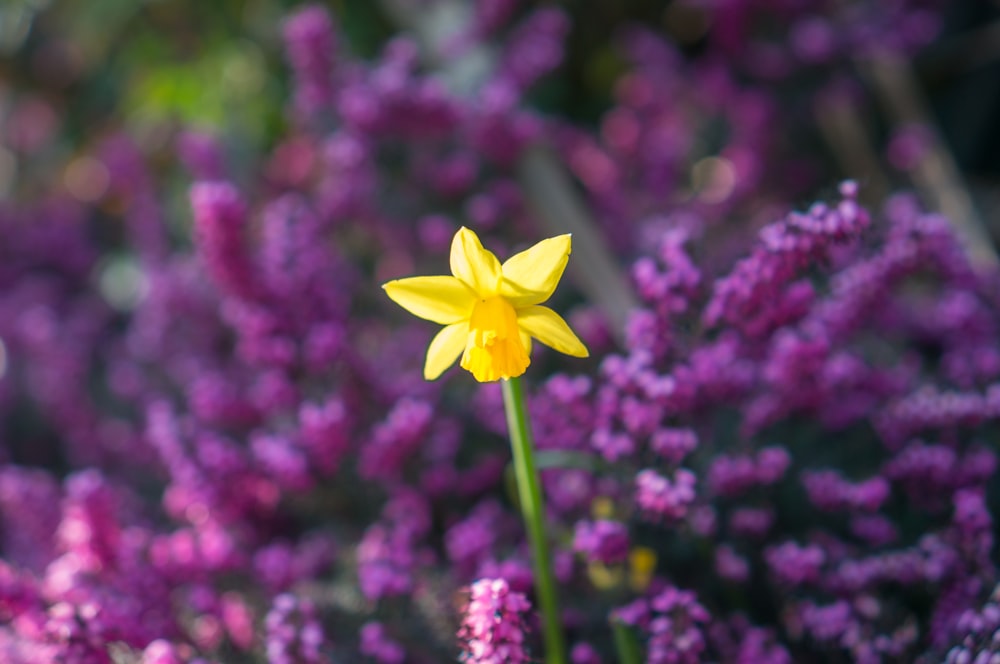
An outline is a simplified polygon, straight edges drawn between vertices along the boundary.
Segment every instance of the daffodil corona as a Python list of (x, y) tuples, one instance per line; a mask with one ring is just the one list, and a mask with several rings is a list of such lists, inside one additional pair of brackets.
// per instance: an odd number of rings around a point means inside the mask
[(562, 318), (551, 309), (540, 305), (552, 295), (562, 275), (571, 252), (571, 236), (567, 234), (544, 240), (501, 264), (493, 253), (485, 249), (474, 232), (464, 227), (456, 233), (451, 246), (450, 261), (452, 276), (425, 276), (395, 280), (382, 285), (389, 297), (416, 316), (445, 325), (429, 344), (424, 370), (425, 379), (435, 380), (461, 356), (460, 365), (482, 383), (519, 376), (529, 367), (532, 338), (563, 353), (578, 357), (588, 357), (588, 350)]

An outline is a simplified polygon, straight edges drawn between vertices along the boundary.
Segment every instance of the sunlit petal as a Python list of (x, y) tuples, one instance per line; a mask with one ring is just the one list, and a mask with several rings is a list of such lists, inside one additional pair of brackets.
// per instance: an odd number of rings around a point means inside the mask
[(440, 324), (449, 325), (468, 318), (476, 298), (470, 289), (460, 280), (452, 276), (425, 276), (395, 280), (384, 284), (383, 288), (391, 299), (414, 315)]
[(539, 306), (530, 306), (517, 311), (519, 327), (542, 343), (560, 352), (577, 357), (589, 357), (589, 352), (565, 321), (555, 312), (547, 307)]
[(571, 252), (571, 235), (566, 234), (544, 240), (508, 259), (502, 266), (503, 279), (499, 293), (516, 307), (542, 303), (551, 296), (563, 274)]
[(424, 376), (426, 380), (435, 380), (446, 370), (455, 363), (465, 348), (469, 326), (465, 320), (445, 327), (433, 339), (428, 348), (424, 369)]
[(466, 284), (482, 298), (487, 298), (496, 294), (499, 287), (502, 273), (500, 263), (494, 254), (483, 247), (477, 235), (468, 228), (462, 227), (455, 235), (451, 247), (450, 262), (452, 274)]

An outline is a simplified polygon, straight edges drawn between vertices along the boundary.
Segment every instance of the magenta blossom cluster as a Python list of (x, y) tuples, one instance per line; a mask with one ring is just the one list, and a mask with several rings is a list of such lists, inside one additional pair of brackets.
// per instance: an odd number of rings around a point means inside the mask
[(512, 590), (506, 580), (484, 578), (473, 583), (468, 590), (470, 595), (458, 636), (463, 645), (463, 660), (475, 664), (521, 664), (532, 660), (526, 646), (527, 615), (532, 605), (523, 594)]
[(954, 627), (959, 642), (948, 650), (945, 662), (949, 664), (964, 662), (975, 664), (982, 662), (990, 663), (1000, 655), (1000, 594), (995, 588), (988, 601), (980, 607), (969, 609), (962, 613)]
[(686, 664), (700, 662), (706, 646), (702, 628), (711, 619), (708, 611), (698, 603), (693, 593), (672, 587), (667, 587), (648, 598), (642, 598), (626, 606), (616, 609), (611, 618), (636, 628), (648, 636), (647, 662), (651, 664)]

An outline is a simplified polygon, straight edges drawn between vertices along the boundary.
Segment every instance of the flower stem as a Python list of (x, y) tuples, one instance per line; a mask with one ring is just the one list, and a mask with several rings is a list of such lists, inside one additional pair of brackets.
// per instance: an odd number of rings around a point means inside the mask
[(616, 618), (612, 618), (611, 623), (614, 639), (614, 641), (620, 664), (640, 664), (641, 660), (641, 656), (638, 644), (632, 628)]
[(560, 623), (556, 589), (552, 569), (551, 558), (544, 521), (544, 508), (539, 477), (534, 458), (534, 445), (520, 379), (515, 377), (501, 381), (519, 498), (533, 556), (533, 565), (536, 591), (541, 612), (547, 664), (566, 664), (566, 648)]

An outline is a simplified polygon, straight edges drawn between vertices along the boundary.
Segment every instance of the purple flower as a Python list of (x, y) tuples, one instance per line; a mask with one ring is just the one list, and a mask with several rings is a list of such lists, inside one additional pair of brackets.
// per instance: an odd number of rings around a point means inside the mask
[(275, 598), (270, 610), (265, 617), (266, 649), (268, 660), (271, 664), (319, 664), (327, 659), (322, 653), (326, 645), (326, 638), (314, 606), (307, 600), (301, 599), (289, 594), (282, 594)]
[(511, 590), (507, 582), (502, 579), (481, 579), (470, 586), (470, 595), (458, 635), (467, 662), (478, 664), (520, 664), (531, 660), (526, 646), (527, 617), (532, 605), (523, 594)]
[(448, 558), (465, 574), (470, 574), (478, 564), (489, 556), (498, 537), (504, 515), (499, 505), (491, 500), (477, 505), (467, 518), (451, 526), (446, 533), (444, 541)]
[(180, 655), (177, 648), (169, 641), (162, 639), (157, 639), (149, 644), (143, 651), (140, 664), (183, 664), (185, 660)]
[(602, 660), (597, 650), (591, 644), (584, 642), (575, 643), (570, 652), (570, 660), (572, 664), (602, 664)]
[(679, 463), (698, 446), (697, 434), (692, 429), (678, 428), (661, 428), (654, 432), (650, 440), (650, 449), (666, 461), (674, 463)]
[(842, 600), (823, 606), (807, 603), (800, 607), (800, 620), (811, 636), (819, 641), (832, 641), (841, 637), (854, 626), (851, 609), (847, 602)]
[(740, 582), (744, 582), (750, 577), (750, 569), (749, 564), (745, 557), (741, 556), (728, 546), (721, 546), (716, 550), (715, 563), (715, 569), (719, 576), (728, 580)]
[(988, 600), (979, 607), (968, 609), (961, 613), (953, 628), (953, 645), (948, 649), (944, 662), (948, 664), (978, 663), (993, 664), (1000, 654), (1000, 587), (994, 589)]
[(177, 141), (178, 156), (195, 178), (199, 180), (216, 181), (225, 178), (224, 158), (221, 146), (212, 136), (194, 131), (185, 131), (179, 137)]
[(826, 556), (822, 549), (815, 545), (801, 546), (792, 541), (788, 541), (778, 546), (768, 548), (765, 552), (765, 559), (771, 571), (780, 581), (793, 587), (808, 583), (816, 583), (819, 579), (819, 574), (823, 565), (826, 561)]
[(378, 479), (389, 481), (398, 476), (407, 460), (415, 453), (425, 437), (431, 425), (433, 410), (429, 403), (407, 398), (399, 401), (383, 422), (378, 425), (374, 431), (371, 440), (362, 447), (359, 465), (359, 472), (365, 479)]
[(684, 469), (677, 470), (672, 479), (664, 476), (651, 469), (640, 471), (636, 478), (636, 487), (635, 500), (639, 508), (651, 519), (678, 520), (684, 517), (695, 497), (694, 487), (696, 480), (694, 473)]
[(629, 543), (628, 528), (623, 524), (618, 522), (605, 520), (581, 521), (576, 524), (573, 542), (573, 548), (576, 552), (581, 553), (590, 561), (600, 562), (604, 564), (615, 564), (624, 562), (628, 555)]
[(303, 403), (299, 410), (299, 421), (301, 441), (310, 458), (325, 475), (333, 474), (339, 466), (341, 460), (350, 447), (350, 423), (345, 406), (341, 400), (333, 398), (322, 404)]
[(792, 282), (809, 263), (824, 258), (830, 254), (835, 243), (842, 243), (856, 238), (870, 223), (869, 215), (855, 200), (857, 187), (846, 182), (841, 188), (843, 200), (833, 208), (818, 203), (805, 213), (791, 213), (781, 220), (764, 227), (759, 234), (759, 241), (750, 257), (741, 260), (730, 274), (715, 283), (712, 300), (707, 305), (704, 316), (705, 324), (717, 325), (724, 321), (751, 336), (763, 335), (791, 319), (782, 310), (786, 291)]
[(791, 461), (788, 452), (780, 447), (767, 447), (759, 450), (755, 456), (731, 456), (719, 455), (713, 460), (708, 473), (708, 485), (711, 492), (721, 496), (735, 497), (745, 493), (755, 486), (767, 486), (775, 483), (783, 477)]
[(859, 483), (852, 483), (842, 478), (834, 471), (818, 471), (802, 474), (802, 480), (810, 500), (821, 511), (833, 512), (853, 510), (871, 512), (878, 510), (889, 496), (889, 483), (884, 477), (876, 476)]
[(626, 606), (615, 609), (611, 617), (637, 629), (638, 633), (647, 640), (647, 661), (654, 664), (693, 664), (699, 661), (708, 646), (701, 628), (709, 622), (711, 616), (698, 601), (694, 593), (668, 586), (649, 597), (639, 599)]
[(286, 20), (283, 31), (288, 59), (294, 71), (296, 84), (296, 104), (306, 117), (333, 103), (333, 58), (336, 38), (329, 13), (319, 5), (307, 5)]
[(194, 218), (194, 234), (200, 257), (206, 269), (222, 292), (242, 298), (253, 299), (259, 292), (254, 269), (245, 242), (244, 234), (247, 221), (247, 209), (242, 197), (232, 184), (221, 182), (201, 182), (192, 187), (190, 195)]
[(360, 653), (370, 657), (380, 664), (403, 664), (407, 655), (401, 645), (389, 637), (383, 624), (378, 622), (369, 622), (362, 626), (360, 634)]
[(521, 91), (525, 90), (539, 78), (557, 67), (563, 59), (563, 39), (569, 28), (568, 18), (562, 11), (552, 8), (545, 8), (533, 12), (518, 26), (507, 45), (500, 67), (501, 76)]

